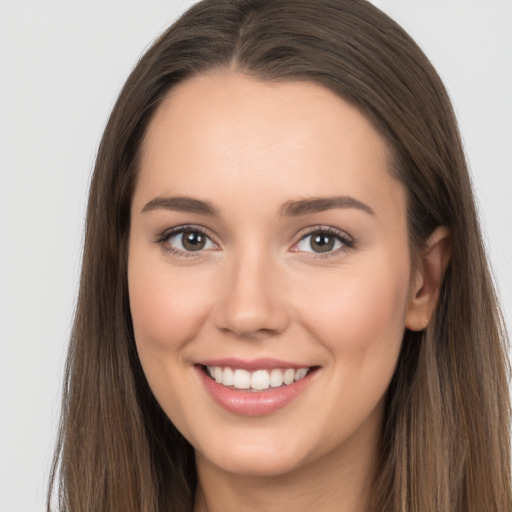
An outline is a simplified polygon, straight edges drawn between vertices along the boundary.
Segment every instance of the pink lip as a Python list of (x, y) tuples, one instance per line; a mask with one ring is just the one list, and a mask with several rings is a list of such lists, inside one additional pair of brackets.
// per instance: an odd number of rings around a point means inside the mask
[[(237, 390), (220, 385), (208, 375), (200, 365), (196, 365), (197, 372), (207, 391), (216, 403), (229, 412), (240, 415), (247, 416), (261, 416), (270, 414), (286, 406), (302, 393), (310, 384), (312, 375), (317, 372), (311, 372), (304, 378), (289, 385), (284, 385), (278, 388), (269, 388), (268, 390), (257, 392), (251, 392), (243, 390)], [(243, 366), (228, 364), (223, 359), (223, 364), (212, 364), (212, 366), (227, 366), (246, 369), (247, 367)], [(265, 365), (259, 365), (253, 369), (268, 368), (272, 368)], [(278, 365), (273, 368), (290, 367), (295, 366), (282, 366)], [(304, 368), (304, 366), (297, 366), (297, 368)]]
[(221, 359), (215, 359), (199, 361), (197, 363), (204, 366), (214, 366), (244, 369), (248, 371), (254, 371), (260, 369), (285, 369), (289, 368), (296, 369), (307, 368), (311, 366), (309, 365), (300, 364), (287, 361), (279, 360), (268, 358), (262, 358), (250, 360), (244, 360), (236, 358), (225, 358)]

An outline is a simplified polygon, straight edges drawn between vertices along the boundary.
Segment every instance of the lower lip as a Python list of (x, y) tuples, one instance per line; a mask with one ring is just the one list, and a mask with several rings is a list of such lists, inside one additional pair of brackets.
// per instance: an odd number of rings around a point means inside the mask
[(216, 403), (226, 410), (232, 413), (245, 416), (261, 416), (270, 414), (286, 406), (301, 394), (309, 384), (311, 380), (312, 373), (317, 373), (310, 371), (307, 376), (302, 379), (291, 384), (256, 392), (251, 392), (243, 390), (235, 390), (222, 385), (218, 383), (206, 374), (202, 366), (198, 366), (197, 369), (203, 383), (210, 395)]

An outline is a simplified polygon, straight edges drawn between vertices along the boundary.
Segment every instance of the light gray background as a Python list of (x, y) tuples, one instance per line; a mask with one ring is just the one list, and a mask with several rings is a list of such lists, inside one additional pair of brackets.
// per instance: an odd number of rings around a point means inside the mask
[[(44, 507), (45, 489), (58, 418), (62, 370), (77, 288), (87, 187), (100, 135), (120, 87), (143, 50), (191, 1), (71, 1), (49, 2), (0, 0), (0, 512), (42, 511)], [(509, 326), (512, 319), (512, 124), (512, 0), (373, 0), (412, 34), (434, 63), (449, 89), (459, 118), (474, 181), (488, 248)]]

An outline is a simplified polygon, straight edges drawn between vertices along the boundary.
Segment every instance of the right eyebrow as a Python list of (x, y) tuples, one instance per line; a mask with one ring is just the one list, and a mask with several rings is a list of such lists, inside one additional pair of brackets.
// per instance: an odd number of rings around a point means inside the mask
[(165, 197), (159, 196), (148, 202), (142, 209), (142, 213), (159, 209), (192, 213), (213, 216), (220, 216), (220, 213), (210, 202), (184, 196)]

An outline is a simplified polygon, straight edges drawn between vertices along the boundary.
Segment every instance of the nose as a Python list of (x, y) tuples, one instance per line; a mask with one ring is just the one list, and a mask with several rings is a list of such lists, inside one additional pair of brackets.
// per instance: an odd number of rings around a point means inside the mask
[(289, 313), (284, 286), (284, 279), (278, 265), (254, 251), (249, 252), (245, 256), (233, 257), (233, 261), (227, 265), (223, 272), (221, 289), (217, 299), (213, 314), (214, 321), (218, 329), (246, 339), (259, 339), (271, 337), (281, 334), (287, 327), (289, 323)]

